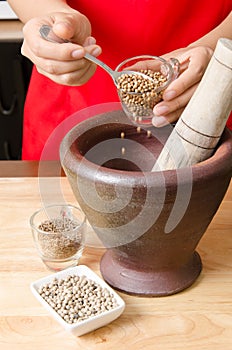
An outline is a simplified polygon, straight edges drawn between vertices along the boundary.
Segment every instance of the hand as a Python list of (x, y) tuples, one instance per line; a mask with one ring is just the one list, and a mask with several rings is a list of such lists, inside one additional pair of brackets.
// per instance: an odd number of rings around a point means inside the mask
[[(59, 12), (50, 14), (46, 16), (34, 18), (26, 23), (23, 30), (24, 34), (24, 41), (22, 47), (22, 54), (27, 57), (35, 64), (38, 71), (55, 82), (64, 85), (81, 85), (87, 82), (92, 76), (96, 70), (96, 66), (84, 58), (85, 52), (89, 52), (96, 57), (101, 53), (101, 48), (96, 44), (96, 40), (91, 35), (91, 26), (87, 18), (83, 15), (73, 10), (68, 13)], [(40, 36), (39, 29), (43, 24), (50, 25), (57, 36), (72, 42), (61, 44), (49, 42), (44, 39)]]
[(180, 74), (178, 78), (172, 82), (164, 92), (163, 96), (163, 100), (154, 107), (153, 112), (155, 116), (152, 120), (153, 126), (160, 127), (166, 125), (166, 124), (175, 122), (179, 118), (197, 87), (205, 71), (213, 53), (213, 50), (208, 47), (198, 46), (200, 47), (189, 47), (177, 50), (171, 53), (161, 56), (166, 59), (173, 57), (178, 59), (180, 63)]

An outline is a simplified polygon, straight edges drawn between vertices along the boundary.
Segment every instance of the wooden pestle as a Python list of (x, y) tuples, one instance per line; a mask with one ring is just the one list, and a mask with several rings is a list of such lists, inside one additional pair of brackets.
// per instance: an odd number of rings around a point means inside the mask
[(203, 77), (195, 92), (192, 97), (175, 126), (163, 148), (152, 170), (153, 171), (160, 171), (180, 168), (193, 165), (210, 157), (214, 151), (224, 129), (232, 108), (232, 40), (222, 38), (218, 40), (216, 48)]

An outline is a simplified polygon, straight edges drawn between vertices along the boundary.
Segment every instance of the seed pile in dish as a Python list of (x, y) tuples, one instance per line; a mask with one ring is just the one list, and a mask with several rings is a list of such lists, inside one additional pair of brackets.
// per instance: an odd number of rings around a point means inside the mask
[(168, 80), (162, 73), (158, 72), (154, 72), (151, 70), (141, 70), (140, 72), (153, 79), (152, 80), (143, 78), (141, 75), (131, 74), (122, 74), (117, 80), (117, 85), (119, 94), (121, 98), (122, 103), (124, 103), (130, 113), (135, 116), (143, 116), (150, 115), (151, 111), (158, 102), (162, 100), (162, 91), (155, 91)]
[(41, 297), (69, 324), (76, 323), (110, 310), (118, 306), (117, 301), (108, 289), (104, 288), (99, 284), (83, 275), (83, 276), (70, 275), (63, 279), (54, 278), (51, 282), (40, 287), (38, 291)]

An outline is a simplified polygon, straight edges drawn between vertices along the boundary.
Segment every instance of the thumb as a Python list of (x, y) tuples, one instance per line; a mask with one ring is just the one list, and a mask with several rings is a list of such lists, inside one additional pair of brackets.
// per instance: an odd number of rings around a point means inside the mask
[(53, 28), (53, 32), (59, 37), (63, 39), (69, 40), (75, 43), (82, 45), (88, 36), (89, 37), (91, 34), (91, 25), (87, 17), (78, 12), (74, 12), (76, 13), (69, 13), (67, 14), (63, 13), (54, 18)]

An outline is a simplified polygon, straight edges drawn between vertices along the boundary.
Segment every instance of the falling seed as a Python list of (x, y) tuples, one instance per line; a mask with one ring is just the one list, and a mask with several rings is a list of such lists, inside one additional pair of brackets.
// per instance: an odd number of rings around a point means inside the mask
[(125, 147), (122, 147), (121, 150), (121, 154), (124, 155), (125, 153)]
[(141, 127), (138, 126), (137, 128), (137, 132), (140, 133), (141, 131)]
[(125, 133), (123, 132), (121, 132), (121, 138), (123, 139), (125, 137)]
[(147, 136), (148, 138), (151, 137), (151, 131), (149, 130), (147, 130)]

